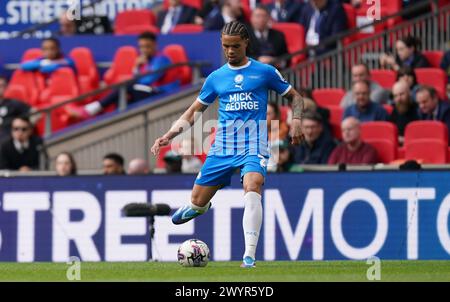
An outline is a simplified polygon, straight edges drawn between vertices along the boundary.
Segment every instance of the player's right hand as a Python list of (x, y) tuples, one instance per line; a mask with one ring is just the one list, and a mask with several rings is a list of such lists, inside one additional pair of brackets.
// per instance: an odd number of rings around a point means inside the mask
[(159, 153), (160, 149), (160, 147), (169, 145), (170, 141), (170, 140), (164, 137), (160, 137), (155, 140), (154, 144), (151, 148), (151, 153), (152, 151), (153, 155), (157, 157)]

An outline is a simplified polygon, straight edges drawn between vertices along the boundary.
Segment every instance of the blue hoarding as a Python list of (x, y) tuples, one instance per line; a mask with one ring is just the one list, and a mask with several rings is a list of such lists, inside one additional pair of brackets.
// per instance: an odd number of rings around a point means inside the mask
[[(118, 12), (126, 10), (135, 9), (151, 8), (156, 4), (162, 2), (155, 0), (105, 0), (101, 1), (95, 0), (2, 0), (0, 3), (0, 39), (10, 38), (14, 33), (23, 31), (36, 25), (48, 23), (58, 18), (64, 12), (68, 10), (76, 17), (86, 17), (94, 15), (99, 16), (108, 16), (110, 20), (114, 20)], [(40, 29), (37, 34), (44, 36), (58, 29), (58, 22), (54, 22)], [(91, 6), (88, 5), (95, 3), (95, 5)]]
[[(242, 229), (243, 191), (236, 174), (231, 186), (218, 192), (213, 199), (213, 207), (208, 213), (186, 224), (177, 226), (172, 224), (169, 217), (156, 217), (155, 225), (156, 233), (150, 249), (146, 219), (123, 217), (121, 210), (129, 202), (167, 203), (174, 209), (189, 201), (194, 175), (150, 175), (146, 176), (85, 176), (72, 178), (44, 177), (0, 178), (0, 261), (65, 261), (71, 256), (77, 256), (86, 261), (146, 261), (152, 250), (154, 258), (163, 261), (176, 261), (176, 248), (183, 241), (190, 238), (199, 238), (209, 245), (214, 260), (240, 260), (244, 249)], [(264, 219), (257, 254), (259, 260), (308, 260), (365, 259), (375, 255), (382, 259), (450, 259), (449, 215), (450, 211), (450, 172), (330, 172), (326, 173), (269, 174), (263, 192)]]

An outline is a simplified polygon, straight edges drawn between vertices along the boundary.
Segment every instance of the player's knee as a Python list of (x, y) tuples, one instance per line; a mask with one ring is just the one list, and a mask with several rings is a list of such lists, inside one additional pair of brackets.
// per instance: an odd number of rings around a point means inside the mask
[(261, 188), (262, 184), (255, 182), (250, 183), (244, 184), (244, 190), (246, 193), (249, 192), (255, 192), (259, 194), (261, 194)]

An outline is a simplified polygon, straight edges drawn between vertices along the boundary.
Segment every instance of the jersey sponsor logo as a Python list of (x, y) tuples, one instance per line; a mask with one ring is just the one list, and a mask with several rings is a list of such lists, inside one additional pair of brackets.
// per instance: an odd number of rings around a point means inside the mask
[(243, 92), (241, 93), (234, 93), (229, 95), (229, 103), (227, 103), (225, 107), (225, 111), (230, 111), (251, 110), (259, 110), (259, 103), (258, 101), (254, 101), (252, 97), (252, 92)]
[(236, 75), (234, 79), (235, 85), (235, 87), (240, 89), (243, 90), (242, 84), (243, 85), (244, 76), (241, 74), (237, 74), (239, 75)]
[(238, 93), (230, 94), (229, 98), (230, 102), (248, 101), (252, 101), (252, 92), (241, 92), (243, 93)]

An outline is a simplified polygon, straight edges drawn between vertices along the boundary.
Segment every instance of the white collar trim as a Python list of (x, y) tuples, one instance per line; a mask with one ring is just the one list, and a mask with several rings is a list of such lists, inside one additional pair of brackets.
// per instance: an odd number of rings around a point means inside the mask
[(244, 65), (236, 67), (231, 65), (228, 62), (227, 64), (229, 68), (233, 70), (237, 70), (245, 68), (249, 66), (250, 66), (251, 62), (250, 58), (247, 63)]

